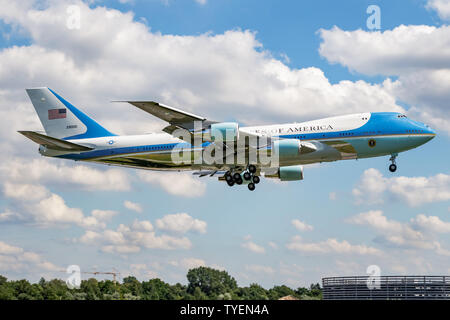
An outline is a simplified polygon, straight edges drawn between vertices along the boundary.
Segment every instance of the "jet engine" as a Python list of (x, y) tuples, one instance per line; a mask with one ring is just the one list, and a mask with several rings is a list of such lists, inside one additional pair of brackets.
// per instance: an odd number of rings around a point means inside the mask
[(279, 160), (288, 160), (296, 157), (302, 154), (313, 152), (317, 150), (316, 146), (308, 142), (302, 142), (297, 139), (285, 139), (281, 140), (277, 140), (272, 143), (272, 148), (274, 155), (279, 157)]
[(281, 180), (282, 181), (292, 181), (303, 180), (303, 166), (299, 165), (296, 165), (292, 166), (284, 166), (280, 167), (273, 173), (266, 173), (265, 176), (267, 178), (277, 178)]
[(219, 123), (211, 124), (210, 129), (211, 141), (218, 142), (236, 142), (239, 138), (239, 124), (234, 122), (222, 122), (224, 123)]

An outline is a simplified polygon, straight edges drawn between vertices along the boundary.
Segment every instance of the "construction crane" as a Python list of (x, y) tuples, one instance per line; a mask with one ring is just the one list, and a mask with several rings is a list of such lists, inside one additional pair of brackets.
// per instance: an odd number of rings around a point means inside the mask
[(113, 281), (115, 288), (116, 286), (116, 279), (117, 275), (120, 275), (120, 272), (110, 271), (112, 272), (106, 272), (94, 271), (92, 272), (80, 272), (83, 274), (101, 275), (113, 275)]

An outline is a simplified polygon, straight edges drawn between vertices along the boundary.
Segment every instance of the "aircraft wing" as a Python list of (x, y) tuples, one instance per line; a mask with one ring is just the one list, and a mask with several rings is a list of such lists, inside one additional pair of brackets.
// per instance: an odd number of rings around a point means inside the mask
[[(191, 134), (191, 138), (193, 138), (193, 134), (197, 133), (201, 133), (201, 131), (208, 129), (211, 124), (217, 123), (217, 121), (208, 120), (204, 117), (187, 112), (153, 101), (119, 101), (122, 102), (127, 102), (169, 123), (169, 125), (164, 128), (163, 131), (171, 134), (176, 130), (181, 128), (188, 130)], [(250, 144), (245, 147), (258, 148), (264, 147), (270, 144), (270, 139), (266, 138), (263, 140), (265, 141), (264, 145), (259, 142), (262, 139), (253, 139), (250, 141), (257, 141), (256, 145)], [(260, 138), (261, 136), (249, 132), (239, 131), (240, 139), (251, 138)], [(201, 122), (201, 126), (194, 127), (194, 122)], [(195, 129), (202, 130), (198, 132), (194, 132)]]
[(191, 131), (194, 127), (194, 121), (199, 121), (207, 125), (215, 122), (206, 120), (206, 118), (165, 105), (157, 102), (151, 101), (125, 101), (139, 108), (144, 111), (149, 113), (171, 124), (163, 130), (170, 133), (179, 128), (183, 128)]

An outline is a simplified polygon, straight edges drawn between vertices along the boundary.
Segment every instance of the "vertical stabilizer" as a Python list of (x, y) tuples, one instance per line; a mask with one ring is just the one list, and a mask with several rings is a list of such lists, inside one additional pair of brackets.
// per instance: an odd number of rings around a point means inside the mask
[(61, 139), (77, 139), (94, 138), (108, 136), (115, 136), (110, 132), (84, 113), (71, 104), (52, 90), (48, 88), (35, 88), (26, 90), (43, 126), (47, 135), (53, 137)]

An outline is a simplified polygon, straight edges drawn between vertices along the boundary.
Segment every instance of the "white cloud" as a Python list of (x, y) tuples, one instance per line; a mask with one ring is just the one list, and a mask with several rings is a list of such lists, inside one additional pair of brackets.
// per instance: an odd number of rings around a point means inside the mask
[[(85, 228), (103, 228), (106, 226), (104, 222), (113, 215), (113, 211), (97, 210), (93, 210), (91, 216), (85, 216), (80, 208), (70, 208), (61, 196), (52, 193), (44, 187), (25, 184), (15, 184), (5, 183), (4, 190), (4, 195), (13, 200), (11, 205), (15, 208), (13, 210), (9, 209), (0, 214), (0, 222), (20, 222), (41, 227), (65, 226), (76, 225)], [(37, 191), (29, 196), (25, 193), (29, 191)], [(13, 192), (17, 189), (17, 193)]]
[(132, 201), (125, 200), (123, 204), (127, 209), (140, 213), (144, 212), (143, 211), (142, 206), (138, 203), (130, 202)]
[(246, 265), (245, 268), (246, 270), (251, 272), (253, 273), (274, 274), (275, 272), (275, 270), (271, 267), (270, 266), (258, 265), (253, 264), (251, 265)]
[(118, 212), (113, 210), (106, 210), (94, 209), (93, 211), (92, 209), (91, 215), (100, 221), (108, 221), (114, 216), (118, 214)]
[(412, 224), (417, 228), (423, 229), (433, 233), (450, 233), (450, 222), (446, 222), (441, 220), (439, 217), (435, 216), (425, 216), (424, 214), (420, 214), (414, 219), (412, 219)]
[(195, 0), (195, 2), (201, 5), (205, 5), (207, 2), (207, 0)]
[(255, 253), (265, 254), (265, 248), (251, 241), (245, 241), (241, 246), (246, 249)]
[(195, 258), (185, 258), (180, 261), (180, 266), (185, 269), (191, 269), (196, 268), (202, 266), (206, 266), (206, 264), (204, 260)]
[(292, 224), (297, 230), (302, 231), (311, 231), (313, 230), (313, 226), (310, 225), (297, 219), (293, 219), (291, 222)]
[(336, 239), (331, 238), (324, 241), (318, 242), (304, 242), (300, 236), (294, 236), (291, 240), (286, 246), (290, 250), (302, 252), (307, 253), (313, 253), (324, 254), (328, 253), (341, 254), (348, 254), (371, 255), (377, 255), (381, 254), (381, 251), (375, 248), (364, 245), (351, 245), (348, 241), (344, 240), (340, 242)]
[(158, 277), (158, 273), (151, 268), (151, 267), (145, 264), (141, 263), (137, 263), (135, 264), (131, 264), (128, 272), (121, 272), (121, 275), (122, 273), (124, 278), (127, 274), (128, 275), (134, 276), (139, 279), (140, 278), (145, 280), (156, 278)]
[[(370, 75), (398, 76), (397, 80), (386, 79), (383, 84), (383, 88), (397, 99), (408, 103), (411, 107), (408, 114), (450, 133), (450, 112), (448, 108), (448, 102), (450, 98), (450, 62), (449, 58), (450, 50), (450, 44), (442, 39), (450, 38), (450, 26), (444, 25), (439, 27), (422, 25), (402, 25), (391, 30), (371, 32), (361, 30), (345, 31), (335, 27), (329, 30), (320, 30), (322, 41), (319, 51), (322, 56), (332, 63), (338, 63), (358, 72)], [(430, 1), (429, 5), (438, 6), (443, 10), (439, 12), (445, 14), (450, 2), (436, 1)]]
[(430, 177), (396, 177), (388, 178), (383, 176), (380, 171), (370, 167), (370, 169), (365, 170), (357, 186), (352, 191), (357, 203), (365, 203), (370, 204), (383, 203), (385, 199), (386, 194), (401, 200), (412, 206), (417, 206), (422, 204), (450, 200), (450, 176), (445, 174), (440, 174)]
[(176, 214), (170, 214), (166, 215), (162, 218), (156, 220), (156, 225), (159, 229), (172, 232), (179, 233), (185, 233), (191, 231), (202, 233), (206, 233), (207, 222), (197, 219), (195, 219), (186, 213), (178, 213)]
[(125, 172), (121, 169), (113, 169), (101, 170), (95, 169), (86, 165), (79, 165), (69, 166), (62, 162), (64, 160), (38, 159), (27, 160), (19, 158), (14, 158), (4, 161), (0, 165), (0, 176), (5, 180), (24, 183), (43, 183), (60, 187), (74, 186), (80, 188), (91, 191), (125, 191), (130, 190), (130, 182)]
[(271, 248), (276, 249), (278, 248), (278, 246), (275, 242), (269, 241), (268, 244)]
[(427, 216), (420, 214), (413, 218), (408, 222), (401, 222), (393, 220), (389, 220), (380, 209), (359, 214), (348, 219), (347, 222), (359, 225), (366, 225), (372, 228), (378, 232), (378, 236), (377, 241), (390, 246), (409, 249), (411, 248), (416, 249), (432, 250), (441, 255), (446, 255), (450, 252), (442, 248), (440, 244), (435, 238), (435, 233), (450, 233), (450, 222), (445, 222), (436, 216)]
[(0, 254), (5, 254), (7, 255), (14, 254), (14, 255), (23, 253), (23, 249), (15, 246), (12, 246), (2, 241), (0, 241)]
[(391, 30), (371, 32), (361, 30), (345, 31), (335, 27), (329, 30), (320, 29), (322, 41), (318, 52), (331, 63), (338, 63), (358, 72), (371, 75), (399, 75), (426, 69), (444, 69), (449, 67), (449, 61), (448, 56), (450, 47), (446, 41), (441, 40), (450, 37), (450, 26), (437, 27), (422, 25), (412, 25), (406, 26), (402, 25)]
[(156, 234), (150, 221), (142, 220), (135, 220), (132, 224), (128, 226), (121, 223), (116, 230), (107, 229), (101, 232), (93, 232), (88, 230), (79, 240), (82, 244), (94, 244), (99, 245), (104, 252), (124, 254), (140, 252), (142, 248), (153, 249), (171, 250), (176, 249), (189, 249), (192, 245), (190, 241), (187, 237), (176, 236), (172, 236), (165, 234), (158, 235)]
[(27, 272), (27, 274), (32, 274), (46, 272), (53, 272), (60, 271), (61, 268), (46, 260), (40, 255), (34, 252), (25, 250), (25, 249), (0, 241), (0, 271), (3, 272), (13, 273), (18, 272)]
[[(373, 110), (403, 110), (381, 86), (369, 84), (363, 81), (343, 81), (332, 85), (319, 68), (291, 69), (271, 55), (255, 38), (255, 32), (235, 30), (216, 35), (208, 33), (196, 36), (177, 36), (152, 33), (144, 24), (134, 21), (132, 13), (124, 13), (103, 7), (91, 8), (78, 1), (83, 19), (83, 27), (75, 32), (66, 28), (66, 5), (58, 3), (44, 10), (36, 11), (24, 4), (3, 2), (0, 18), (21, 27), (32, 39), (32, 45), (9, 48), (0, 54), (0, 60), (5, 67), (4, 74), (15, 74), (15, 79), (28, 79), (28, 83), (56, 83), (61, 94), (79, 98), (85, 105), (98, 113), (102, 122), (120, 118), (123, 126), (131, 121), (133, 127), (144, 127), (147, 121), (142, 112), (131, 108), (129, 114), (123, 112), (126, 106), (113, 104), (107, 108), (98, 108), (102, 104), (116, 98), (150, 98), (190, 110), (194, 106), (196, 112), (214, 116), (218, 120), (227, 118), (231, 115), (239, 113), (243, 122), (260, 122), (269, 117), (288, 120), (292, 117), (312, 117), (341, 113), (343, 109), (349, 112)], [(17, 81), (5, 83), (5, 89), (19, 92), (22, 82)], [(120, 87), (120, 96), (111, 97), (111, 87)], [(71, 79), (80, 79), (75, 87)], [(65, 78), (60, 78), (61, 70), (64, 70)], [(148, 77), (149, 73), (164, 76)], [(255, 118), (255, 108), (260, 111)], [(43, 64), (51, 67), (42, 69)], [(129, 59), (123, 60), (125, 54)]]
[(449, 20), (450, 18), (450, 1), (448, 0), (428, 0), (426, 7), (429, 9), (434, 10), (438, 13), (439, 17), (444, 20)]
[(192, 174), (188, 173), (159, 172), (139, 171), (137, 176), (144, 182), (158, 185), (166, 191), (171, 194), (190, 198), (193, 197), (198, 197), (204, 195), (206, 188), (206, 184), (197, 177), (192, 176)]

